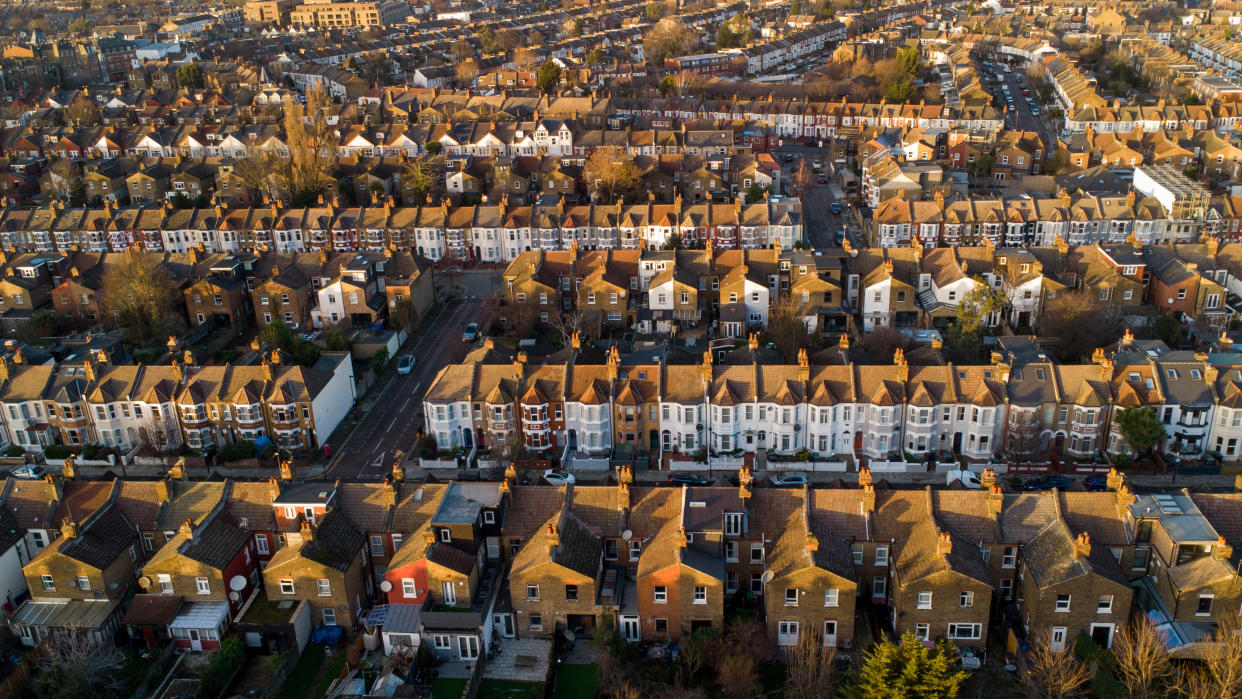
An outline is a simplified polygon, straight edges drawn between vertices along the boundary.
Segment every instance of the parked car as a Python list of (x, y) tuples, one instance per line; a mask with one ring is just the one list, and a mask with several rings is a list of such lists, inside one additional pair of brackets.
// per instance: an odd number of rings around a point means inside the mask
[(40, 465), (24, 465), (13, 470), (12, 476), (19, 479), (36, 480), (42, 479), (47, 473), (46, 467)]
[(410, 374), (415, 365), (415, 357), (411, 354), (407, 354), (400, 357), (397, 370), (399, 375), (406, 375)]
[(1109, 490), (1107, 475), (1099, 474), (1087, 476), (1083, 482), (1088, 491), (1100, 492)]
[(830, 212), (834, 214), (841, 214), (843, 209), (840, 204), (836, 202), (832, 202), (829, 206)]
[(1074, 482), (1073, 480), (1064, 476), (1048, 474), (1034, 478), (1025, 482), (1023, 488), (1027, 491), (1044, 491), (1054, 489), (1065, 489), (1071, 486)]
[(477, 323), (472, 322), (467, 325), (463, 333), (463, 341), (470, 342), (477, 341), (479, 334), (479, 327)]
[(694, 474), (682, 473), (674, 473), (669, 476), (668, 480), (669, 484), (680, 485), (707, 486), (711, 482), (700, 476)]
[(950, 485), (955, 481), (960, 481), (967, 489), (980, 489), (982, 485), (978, 475), (966, 468), (961, 470), (951, 470), (946, 473), (946, 485)]
[(827, 184), (827, 180), (826, 176), (821, 174), (817, 178), (818, 185), (819, 184)]
[(576, 482), (573, 474), (553, 469), (546, 469), (543, 474), (543, 479), (553, 486), (560, 486), (568, 484), (573, 484)]
[(808, 483), (808, 479), (804, 474), (798, 473), (784, 473), (778, 476), (774, 476), (770, 478), (770, 484), (777, 486), (801, 486)]

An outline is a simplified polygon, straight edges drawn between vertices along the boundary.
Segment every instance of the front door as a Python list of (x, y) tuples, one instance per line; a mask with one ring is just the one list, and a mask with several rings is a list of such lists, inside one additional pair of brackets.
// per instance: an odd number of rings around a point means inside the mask
[(1058, 653), (1064, 650), (1067, 631), (1065, 627), (1054, 627), (1051, 629), (1050, 642), (1050, 647), (1052, 651)]
[(203, 649), (200, 633), (197, 629), (189, 629), (189, 635), (192, 651), (202, 651)]
[(458, 637), (459, 653), (460, 659), (464, 661), (477, 659), (479, 650), (479, 640), (477, 636), (471, 636), (464, 635)]
[(837, 622), (834, 620), (827, 620), (824, 622), (823, 641), (825, 647), (835, 647), (837, 644), (836, 636), (837, 632)]
[(455, 605), (456, 603), (455, 587), (453, 582), (449, 581), (444, 581), (442, 585), (444, 601), (445, 605)]
[(1090, 634), (1093, 641), (1103, 648), (1110, 648), (1114, 627), (1112, 624), (1093, 624), (1090, 628)]
[(640, 641), (640, 628), (638, 616), (620, 616), (621, 625), (621, 632), (624, 640), (631, 643), (635, 643)]

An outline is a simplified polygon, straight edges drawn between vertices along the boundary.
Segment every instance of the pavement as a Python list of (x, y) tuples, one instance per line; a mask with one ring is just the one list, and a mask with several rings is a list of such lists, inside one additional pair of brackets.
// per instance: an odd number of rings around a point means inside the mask
[(491, 322), (477, 296), (446, 302), (422, 327), (424, 331), (408, 341), (398, 354), (413, 354), (417, 363), (409, 375), (397, 375), (395, 360), (367, 394), (362, 397), (350, 417), (354, 423), (344, 442), (332, 445), (333, 456), (326, 473), (326, 477), (368, 480), (379, 480), (389, 473), (397, 450), (410, 454), (418, 438), (418, 431), (425, 426), (422, 415), (422, 396), (441, 369), (449, 363), (461, 361), (475, 345), (462, 341), (462, 333), (469, 322), (478, 322), (483, 332)]

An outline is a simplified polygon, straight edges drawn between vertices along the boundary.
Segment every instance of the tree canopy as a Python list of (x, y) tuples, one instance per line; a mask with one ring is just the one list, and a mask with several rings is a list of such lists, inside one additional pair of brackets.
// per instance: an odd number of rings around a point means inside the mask
[(176, 73), (177, 80), (182, 87), (194, 89), (202, 89), (205, 85), (205, 76), (201, 66), (196, 62), (189, 62), (179, 67)]
[(1119, 412), (1117, 418), (1118, 430), (1133, 450), (1140, 453), (1145, 452), (1165, 438), (1165, 428), (1153, 409), (1145, 406), (1130, 406)]
[(561, 83), (562, 73), (561, 67), (549, 59), (544, 61), (539, 67), (536, 79), (536, 84), (539, 90), (547, 94), (554, 93)]
[(866, 660), (860, 674), (858, 688), (859, 694), (870, 699), (954, 699), (966, 677), (966, 673), (956, 666), (956, 649), (950, 641), (942, 640), (932, 649), (928, 648), (910, 632), (906, 632), (897, 644), (885, 639), (866, 653)]

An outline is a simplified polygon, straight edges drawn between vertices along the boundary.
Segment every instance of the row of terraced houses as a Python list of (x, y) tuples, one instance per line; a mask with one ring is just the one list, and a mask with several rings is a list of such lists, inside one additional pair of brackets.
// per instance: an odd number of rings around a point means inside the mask
[(312, 626), (368, 624), (383, 636), (384, 648), (423, 646), (443, 660), (475, 660), (498, 639), (592, 633), (605, 617), (627, 642), (676, 640), (700, 628), (722, 628), (728, 614), (747, 600), (759, 603), (771, 642), (788, 647), (805, 633), (833, 647), (861, 642), (854, 618), (868, 607), (885, 626), (928, 640), (947, 638), (967, 647), (983, 647), (998, 627), (1025, 637), (1038, 633), (1062, 648), (1084, 633), (1106, 648), (1134, 613), (1156, 620), (1174, 652), (1189, 647), (1225, 616), (1239, 615), (1242, 590), (1234, 572), (1242, 546), (1242, 494), (1135, 495), (1114, 470), (1107, 492), (1006, 493), (985, 470), (983, 490), (891, 490), (862, 467), (858, 486), (820, 489), (758, 488), (748, 468), (739, 470), (737, 486), (644, 487), (625, 466), (612, 486), (516, 486), (512, 467), (501, 483), (407, 482), (399, 463), (385, 483), (322, 482), (9, 480), (0, 484), (3, 553), (21, 564), (5, 567), (9, 599), (17, 609), (8, 619), (18, 639), (30, 646), (58, 633), (77, 633), (101, 642), (123, 632), (152, 644), (168, 638), (185, 650), (209, 650), (231, 633), (255, 647), (287, 648)]

